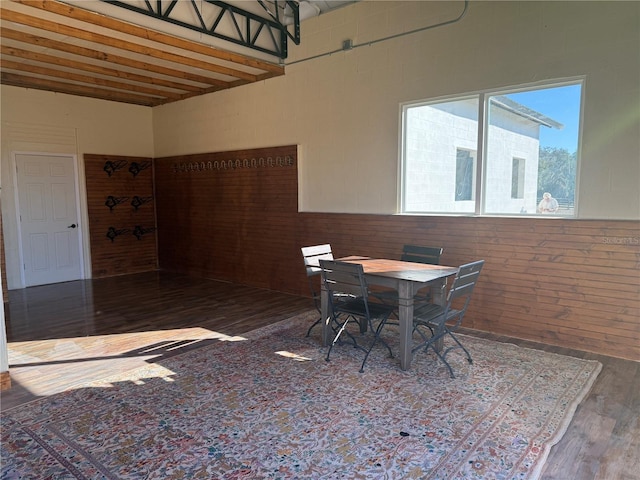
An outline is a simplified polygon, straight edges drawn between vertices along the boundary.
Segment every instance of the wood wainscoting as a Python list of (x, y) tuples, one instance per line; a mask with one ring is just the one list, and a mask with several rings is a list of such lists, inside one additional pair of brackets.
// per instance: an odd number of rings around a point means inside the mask
[[(533, 218), (441, 217), (315, 214), (299, 214), (295, 229), (299, 244), (331, 243), (335, 254), (341, 256), (354, 254), (399, 258), (403, 244), (437, 245), (445, 247), (440, 263), (454, 266), (482, 258), (486, 262), (465, 321), (465, 326), (478, 330), (639, 361), (640, 357), (640, 223), (633, 221), (609, 221)], [(298, 269), (297, 285), (302, 284), (304, 272), (299, 264), (291, 266)]]
[(444, 247), (441, 264), (456, 265), (483, 258), (486, 262), (464, 326), (483, 331), (638, 361), (640, 357), (640, 224), (636, 221), (610, 221), (543, 218), (447, 217), (318, 213), (299, 213), (297, 205), (297, 146), (154, 159), (155, 169), (160, 267), (172, 271), (300, 295), (308, 295), (308, 287), (299, 247), (330, 242), (336, 257), (355, 254), (399, 259), (403, 244), (439, 245)]
[(297, 145), (270, 148), (214, 153), (155, 159), (155, 178), (158, 238), (158, 253), (161, 268), (173, 271), (284, 292), (300, 294), (301, 290), (296, 283), (298, 279), (292, 259), (301, 260), (298, 240), (295, 234), (298, 219), (297, 190)]

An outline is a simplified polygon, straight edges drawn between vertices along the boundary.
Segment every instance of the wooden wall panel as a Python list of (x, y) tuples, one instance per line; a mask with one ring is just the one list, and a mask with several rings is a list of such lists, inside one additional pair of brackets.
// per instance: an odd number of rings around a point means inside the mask
[(85, 164), (91, 250), (92, 276), (96, 278), (149, 271), (157, 269), (157, 251), (153, 181), (153, 161), (148, 158), (85, 154), (84, 158)]
[(286, 146), (274, 148), (173, 157), (155, 160), (158, 219), (159, 255), (161, 268), (270, 289), (280, 290), (291, 272), (288, 263), (281, 260), (294, 256), (298, 248), (295, 235), (295, 220), (297, 213), (297, 146)]
[[(444, 246), (443, 264), (456, 265), (484, 258), (486, 263), (465, 323), (470, 328), (640, 361), (640, 223), (631, 221), (601, 221), (536, 218), (449, 217), (297, 213), (297, 181), (295, 168), (239, 168), (223, 170), (207, 170), (207, 162), (235, 159), (287, 156), (297, 159), (294, 146), (278, 149), (201, 155), (156, 160), (156, 178), (160, 267), (171, 270), (306, 296), (308, 289), (300, 251), (301, 246), (330, 242), (337, 257), (355, 254), (398, 259), (404, 243)], [(195, 163), (205, 162), (205, 169), (177, 172), (176, 165), (195, 169)]]
[(636, 222), (527, 218), (383, 216), (319, 214), (301, 214), (308, 231), (300, 240), (300, 244), (331, 243), (336, 255), (358, 254), (397, 258), (404, 243), (444, 246), (442, 264), (456, 265), (483, 258), (486, 263), (465, 323), (470, 328), (640, 361), (640, 225)]

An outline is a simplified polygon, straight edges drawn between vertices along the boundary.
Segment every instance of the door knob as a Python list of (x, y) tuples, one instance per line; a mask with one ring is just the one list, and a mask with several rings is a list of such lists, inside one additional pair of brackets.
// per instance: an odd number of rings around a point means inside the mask
[(70, 225), (66, 228), (71, 228), (75, 229), (77, 225), (74, 223)]

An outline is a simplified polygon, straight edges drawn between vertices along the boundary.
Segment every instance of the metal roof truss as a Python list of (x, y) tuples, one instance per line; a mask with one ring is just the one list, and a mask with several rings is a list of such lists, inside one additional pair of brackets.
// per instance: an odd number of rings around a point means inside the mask
[[(270, 17), (266, 18), (222, 1), (212, 0), (205, 0), (201, 3), (194, 0), (185, 1), (173, 0), (144, 0), (144, 3), (133, 4), (118, 0), (101, 0), (107, 3), (120, 7), (208, 35), (284, 59), (287, 58), (287, 39), (290, 38), (296, 45), (300, 43), (300, 20), (298, 2), (291, 0), (269, 0), (275, 7), (274, 14), (263, 0), (256, 0)], [(178, 15), (175, 7), (179, 4), (182, 10), (187, 4), (192, 15)], [(286, 26), (283, 13), (286, 6), (294, 20)]]

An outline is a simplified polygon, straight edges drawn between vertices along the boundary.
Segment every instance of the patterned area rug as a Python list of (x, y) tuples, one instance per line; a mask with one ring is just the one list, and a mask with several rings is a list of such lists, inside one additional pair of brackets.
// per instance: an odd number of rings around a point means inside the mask
[[(309, 313), (236, 337), (210, 345), (105, 380), (6, 411), (2, 414), (1, 479), (398, 479), (537, 479), (551, 446), (561, 438), (579, 402), (586, 395), (602, 367), (599, 363), (465, 336), (461, 337), (475, 360), (471, 366), (456, 351), (449, 356), (457, 377), (451, 380), (444, 365), (431, 354), (418, 353), (410, 371), (400, 371), (397, 359), (389, 358), (384, 347), (375, 347), (362, 374), (358, 372), (363, 353), (345, 344), (335, 346), (330, 363), (325, 362), (317, 327), (308, 339), (303, 335), (315, 316)], [(384, 335), (397, 353), (393, 326)]]

